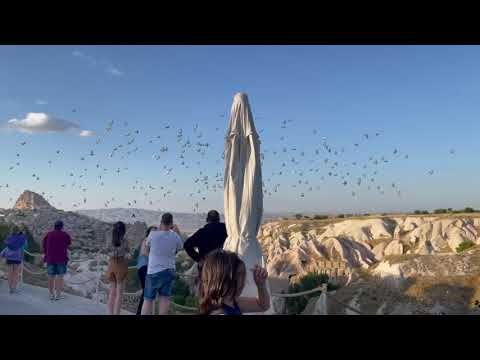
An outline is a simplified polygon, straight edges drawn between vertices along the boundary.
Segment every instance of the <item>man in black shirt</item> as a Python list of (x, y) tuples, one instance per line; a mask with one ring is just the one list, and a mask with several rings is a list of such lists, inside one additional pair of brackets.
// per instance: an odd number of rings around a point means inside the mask
[(227, 237), (227, 233), (225, 224), (220, 222), (220, 216), (218, 212), (214, 210), (208, 211), (207, 219), (207, 223), (204, 227), (200, 229), (184, 242), (184, 248), (187, 253), (199, 266), (199, 272), (201, 268), (202, 261), (208, 253), (214, 250), (223, 248), (224, 243)]

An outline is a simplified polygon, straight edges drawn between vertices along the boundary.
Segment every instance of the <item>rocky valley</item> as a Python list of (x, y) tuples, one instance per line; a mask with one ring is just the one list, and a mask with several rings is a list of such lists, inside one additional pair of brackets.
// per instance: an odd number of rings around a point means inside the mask
[[(270, 275), (283, 279), (291, 277), (293, 282), (311, 272), (327, 273), (332, 281), (340, 285), (334, 296), (344, 303), (365, 313), (373, 314), (478, 313), (480, 265), (480, 217), (474, 215), (466, 216), (404, 216), (369, 217), (345, 219), (273, 221), (264, 225), (259, 235)], [(328, 307), (332, 313), (347, 314), (352, 312), (331, 300)], [(312, 311), (312, 304), (305, 311)]]
[[(403, 215), (313, 219), (267, 219), (261, 228), (258, 235), (274, 292), (288, 292), (288, 287), (310, 273), (325, 273), (337, 288), (328, 298), (328, 308), (330, 314), (355, 314), (349, 308), (367, 314), (434, 314), (439, 313), (478, 314), (480, 294), (480, 216), (473, 214), (448, 214), (436, 216)], [(74, 240), (71, 253), (72, 263), (65, 279), (69, 288), (79, 294), (89, 297), (94, 296), (97, 276), (105, 270), (108, 259), (103, 249), (111, 231), (112, 223), (74, 212), (62, 211), (51, 206), (40, 195), (26, 191), (18, 200), (14, 209), (0, 209), (0, 222), (6, 224), (13, 223), (26, 226), (32, 234), (35, 242), (40, 243), (45, 233), (51, 229), (55, 220), (61, 219)], [(130, 221), (127, 225), (127, 236), (132, 247), (136, 247), (143, 238), (147, 224), (139, 221)], [(182, 272), (195, 276), (196, 268), (183, 251), (178, 254), (177, 265)], [(118, 221), (125, 212), (117, 210), (109, 213), (108, 219)], [(313, 296), (305, 309), (304, 314), (313, 313), (316, 300)], [(132, 269), (132, 279), (127, 288), (134, 293), (138, 286)], [(201, 227), (201, 218), (189, 217), (187, 223), (191, 225), (196, 220)], [(194, 284), (193, 277), (187, 277), (185, 281), (192, 288)], [(183, 217), (179, 216), (177, 223), (183, 228)], [(39, 281), (37, 277), (31, 276), (31, 282)], [(100, 285), (100, 290), (106, 290), (105, 285)], [(150, 213), (152, 220), (158, 214)], [(96, 217), (105, 215), (98, 211)], [(41, 265), (41, 259), (37, 259), (37, 265)]]

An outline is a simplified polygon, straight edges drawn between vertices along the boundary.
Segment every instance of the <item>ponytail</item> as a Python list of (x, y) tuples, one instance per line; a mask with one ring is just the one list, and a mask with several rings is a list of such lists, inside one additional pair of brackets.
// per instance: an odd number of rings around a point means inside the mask
[(112, 245), (115, 247), (119, 247), (121, 244), (123, 239), (126, 232), (126, 228), (124, 223), (122, 222), (118, 222), (113, 225), (112, 236)]

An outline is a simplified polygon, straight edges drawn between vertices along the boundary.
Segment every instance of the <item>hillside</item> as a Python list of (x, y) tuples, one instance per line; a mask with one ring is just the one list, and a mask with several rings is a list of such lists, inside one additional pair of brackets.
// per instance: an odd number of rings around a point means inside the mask
[[(480, 284), (478, 280), (480, 273), (480, 217), (476, 215), (459, 215), (429, 216), (359, 217), (350, 219), (300, 220), (274, 221), (263, 225), (259, 236), (270, 276), (284, 279), (293, 275), (292, 282), (311, 272), (329, 273), (332, 281), (342, 286), (333, 296), (337, 299), (368, 314), (424, 314), (441, 313), (464, 314), (478, 313), (478, 306), (480, 299)], [(345, 314), (350, 312), (332, 300), (328, 305), (332, 313)], [(306, 308), (312, 309), (312, 304)]]
[[(82, 253), (94, 253), (102, 249), (110, 235), (112, 228), (112, 224), (73, 212), (57, 209), (52, 206), (40, 195), (30, 191), (25, 191), (18, 199), (14, 208), (10, 209), (0, 209), (0, 222), (8, 224), (12, 223), (26, 227), (31, 233), (35, 242), (40, 244), (43, 238), (48, 231), (52, 230), (55, 221), (62, 220), (66, 231), (71, 235), (73, 240), (72, 247), (72, 251), (78, 255)], [(143, 239), (146, 228), (145, 224), (141, 222), (136, 222), (127, 225), (127, 233), (132, 246), (136, 246)]]
[[(104, 222), (113, 223), (118, 221), (122, 221), (126, 223), (133, 223), (137, 221), (146, 223), (149, 226), (158, 224), (163, 212), (154, 210), (131, 208), (112, 208), (108, 209), (97, 209), (77, 210), (76, 213), (90, 217)], [(202, 213), (191, 213), (171, 212), (174, 218), (174, 222), (178, 224), (183, 232), (188, 233), (192, 233), (205, 225), (206, 214)], [(264, 222), (270, 221), (277, 218), (288, 215), (285, 213), (265, 213), (263, 219)], [(223, 214), (221, 214), (221, 219), (223, 222)]]

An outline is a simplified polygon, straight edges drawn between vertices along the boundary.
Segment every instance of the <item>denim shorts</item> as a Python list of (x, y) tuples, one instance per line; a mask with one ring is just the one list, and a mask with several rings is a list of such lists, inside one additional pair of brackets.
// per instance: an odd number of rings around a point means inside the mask
[(48, 275), (52, 276), (59, 275), (64, 275), (66, 272), (67, 268), (67, 264), (65, 263), (50, 263), (48, 264), (47, 265), (47, 271)]
[(144, 298), (148, 300), (155, 300), (158, 291), (159, 296), (166, 297), (171, 297), (173, 289), (176, 275), (175, 274), (175, 270), (171, 269), (167, 269), (154, 274), (147, 274), (145, 284)]

